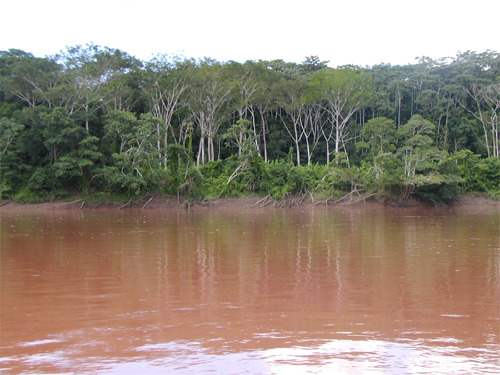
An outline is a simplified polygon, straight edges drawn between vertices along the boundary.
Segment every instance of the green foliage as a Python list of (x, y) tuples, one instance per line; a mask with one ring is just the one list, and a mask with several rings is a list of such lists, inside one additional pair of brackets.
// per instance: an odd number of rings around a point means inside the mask
[(355, 146), (366, 148), (371, 150), (373, 154), (395, 151), (396, 129), (394, 122), (384, 117), (369, 119), (361, 131), (363, 137), (368, 140), (365, 142), (358, 142)]
[(349, 167), (337, 164), (335, 162), (330, 164), (327, 172), (325, 176), (324, 183), (326, 183), (332, 191), (356, 191), (365, 190), (365, 178), (368, 171), (365, 165), (361, 167), (353, 166)]
[(274, 199), (280, 199), (313, 190), (320, 184), (326, 169), (324, 165), (315, 164), (304, 166), (295, 166), (284, 161), (275, 161), (265, 165), (265, 172), (266, 180), (264, 184), (266, 192)]
[(206, 196), (205, 192), (202, 185), (203, 177), (201, 173), (198, 168), (192, 165), (188, 169), (186, 175), (185, 182), (179, 186), (179, 191), (181, 195), (185, 196), (187, 201), (196, 201), (203, 200)]
[(240, 119), (235, 124), (228, 128), (226, 132), (222, 137), (226, 142), (227, 147), (234, 146), (238, 147), (239, 153), (245, 155), (257, 151), (256, 144), (257, 137), (254, 131), (250, 128), (251, 124), (250, 120)]
[(21, 187), (19, 192), (12, 196), (14, 200), (21, 202), (31, 203), (68, 197), (68, 192), (63, 185), (63, 183), (56, 175), (56, 171), (53, 166), (48, 165), (44, 167), (37, 167), (31, 175), (31, 176), (25, 185)]
[(416, 198), (422, 201), (434, 204), (436, 206), (447, 206), (453, 204), (456, 200), (460, 192), (457, 184), (451, 183), (437, 183), (435, 184), (426, 184), (419, 187), (415, 189), (414, 194)]
[(25, 201), (52, 199), (76, 190), (85, 194), (101, 193), (122, 197), (137, 196), (154, 191), (173, 196), (182, 194), (188, 201), (253, 194), (268, 195), (275, 199), (325, 189), (331, 193), (342, 190), (414, 197), (438, 204), (450, 203), (459, 191), (499, 194), (498, 115), (498, 73), (500, 69), (500, 54), (490, 51), (484, 53), (466, 52), (448, 60), (420, 59), (415, 65), (399, 66), (382, 65), (369, 68), (346, 66), (333, 69), (316, 56), (307, 57), (301, 65), (280, 60), (240, 63), (158, 56), (145, 64), (120, 50), (91, 45), (69, 48), (58, 57), (41, 59), (21, 50), (0, 51), (0, 197), (12, 197)]
[(494, 195), (500, 193), (500, 160), (493, 157), (482, 159), (477, 155), (468, 150), (463, 150), (452, 155), (452, 159), (456, 162), (458, 171), (463, 178), (462, 187), (466, 192), (471, 192), (475, 191), (489, 193)]
[[(111, 143), (111, 147), (115, 152), (110, 156), (109, 165), (105, 169), (106, 186), (110, 191), (114, 191), (131, 194), (140, 194), (153, 188), (155, 185), (165, 187), (165, 177), (157, 171), (163, 165), (162, 150), (158, 148), (157, 125), (162, 121), (149, 114), (142, 114), (138, 120), (133, 113), (114, 110), (109, 112), (105, 119), (105, 139)], [(158, 183), (158, 176), (162, 176), (159, 180), (164, 182)]]
[(379, 153), (371, 162), (367, 161), (363, 164), (366, 171), (362, 180), (369, 186), (379, 190), (389, 190), (393, 189), (403, 181), (404, 173), (404, 168), (402, 160), (392, 153)]
[(16, 181), (23, 167), (18, 154), (18, 150), (15, 143), (24, 129), (24, 125), (18, 123), (12, 120), (5, 118), (0, 118), (0, 198), (7, 196), (15, 190)]
[[(22, 203), (34, 203), (53, 200), (54, 196), (50, 192), (46, 191), (33, 191), (27, 186), (23, 186), (17, 194), (10, 196), (16, 201)], [(60, 196), (63, 197), (64, 195)]]
[(431, 137), (434, 133), (435, 125), (418, 115), (414, 115), (398, 132), (398, 136), (403, 139), (403, 146), (399, 149), (404, 163), (404, 175), (403, 180), (406, 190), (404, 195), (404, 199), (409, 198), (416, 188), (425, 185), (438, 185), (446, 181), (446, 177), (442, 175), (438, 171), (440, 164), (444, 163), (447, 158), (447, 152), (439, 149), (434, 146), (434, 142)]
[(96, 170), (96, 177), (92, 182), (91, 186), (96, 187), (98, 186), (102, 191), (123, 196), (135, 196), (140, 195), (147, 191), (148, 184), (146, 180), (138, 170), (136, 173), (126, 173), (115, 166), (107, 166)]
[(482, 159), (482, 160), (474, 166), (473, 173), (473, 178), (469, 181), (473, 182), (472, 188), (475, 190), (482, 191), (480, 190), (490, 193), (496, 193), (500, 192), (500, 160), (493, 157)]
[(211, 161), (199, 168), (199, 172), (203, 178), (199, 183), (199, 185), (202, 189), (198, 194), (204, 195), (204, 198), (211, 199), (221, 197), (235, 197), (240, 195), (241, 191), (241, 186), (237, 180), (232, 182), (231, 186), (229, 186), (228, 180), (231, 174), (230, 170), (233, 166), (232, 159), (237, 159), (235, 157), (225, 161), (219, 160), (215, 161)]

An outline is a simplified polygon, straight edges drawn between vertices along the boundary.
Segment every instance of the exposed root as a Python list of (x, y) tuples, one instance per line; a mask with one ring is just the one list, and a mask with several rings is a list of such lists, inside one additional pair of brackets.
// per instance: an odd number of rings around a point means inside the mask
[(268, 195), (251, 205), (250, 207), (256, 207), (260, 208), (264, 207), (272, 202), (273, 202), (273, 200), (270, 196), (269, 193)]
[(358, 196), (354, 197), (350, 194), (348, 195), (351, 195), (349, 200), (341, 203), (339, 204), (345, 205), (349, 205), (356, 204), (360, 202), (366, 203), (366, 199), (367, 199), (371, 197), (380, 194), (378, 193), (374, 193), (369, 195), (359, 194)]
[(313, 203), (313, 205), (327, 205), (334, 199), (333, 195), (328, 198), (324, 200), (323, 200)]
[(315, 204), (314, 197), (312, 193), (308, 190), (307, 189), (307, 194), (308, 192), (311, 198), (311, 201), (313, 205)]
[(300, 195), (292, 197), (287, 197), (280, 199), (273, 199), (268, 195), (251, 205), (251, 207), (255, 207), (260, 208), (266, 207), (266, 206), (274, 208), (284, 208), (302, 206), (304, 205), (308, 198), (308, 195), (310, 195), (313, 202), (312, 194), (308, 191)]
[(379, 195), (381, 193), (373, 193), (368, 195), (364, 194), (362, 190), (353, 189), (351, 192), (342, 197), (338, 199), (334, 200), (333, 195), (325, 200), (315, 203), (318, 205), (327, 205), (331, 204), (340, 205), (353, 205), (361, 202), (365, 203), (367, 199), (373, 196)]

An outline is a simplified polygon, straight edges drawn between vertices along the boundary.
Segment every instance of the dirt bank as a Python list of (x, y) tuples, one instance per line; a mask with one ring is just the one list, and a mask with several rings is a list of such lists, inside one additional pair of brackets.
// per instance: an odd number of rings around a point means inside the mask
[[(21, 211), (30, 210), (55, 209), (97, 209), (101, 208), (126, 209), (134, 208), (145, 209), (165, 209), (199, 207), (233, 207), (248, 208), (271, 207), (278, 208), (304, 206), (347, 205), (372, 205), (389, 206), (410, 207), (429, 206), (419, 201), (411, 200), (401, 202), (387, 201), (382, 202), (374, 200), (366, 199), (335, 201), (323, 202), (325, 201), (315, 201), (310, 198), (292, 198), (285, 200), (273, 200), (268, 198), (258, 197), (234, 198), (225, 198), (193, 203), (189, 203), (182, 199), (152, 196), (126, 201), (128, 202), (106, 201), (97, 202), (90, 198), (80, 198), (76, 197), (72, 199), (58, 200), (49, 202), (24, 204), (8, 200), (4, 200), (0, 201), (0, 210), (17, 210)], [(482, 196), (464, 196), (457, 200), (454, 206), (498, 206), (500, 210), (500, 200), (497, 200)]]

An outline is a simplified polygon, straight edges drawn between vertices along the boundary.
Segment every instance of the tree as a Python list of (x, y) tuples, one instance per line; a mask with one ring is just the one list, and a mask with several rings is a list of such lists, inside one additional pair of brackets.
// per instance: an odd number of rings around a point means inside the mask
[(403, 146), (399, 149), (404, 163), (405, 189), (404, 199), (407, 199), (413, 192), (416, 186), (428, 184), (439, 184), (444, 181), (443, 177), (437, 173), (438, 165), (434, 162), (444, 162), (447, 156), (446, 152), (438, 149), (434, 146), (434, 142), (431, 137), (434, 133), (435, 125), (424, 119), (419, 115), (414, 115), (398, 132), (398, 136), (403, 138)]
[(304, 135), (304, 130), (306, 126), (305, 116), (308, 103), (308, 82), (302, 78), (296, 78), (298, 79), (287, 81), (283, 81), (278, 89), (280, 93), (278, 100), (278, 104), (283, 111), (288, 116), (283, 116), (280, 112), (280, 117), (285, 128), (295, 144), (296, 154), (296, 161), (297, 165), (301, 165), (300, 158), (300, 143)]
[[(236, 108), (236, 112), (239, 120), (251, 118), (251, 123), (254, 133), (257, 134), (256, 126), (255, 111), (253, 104), (254, 100), (261, 94), (263, 88), (257, 77), (256, 66), (249, 62), (242, 64), (232, 62), (225, 67), (229, 70), (230, 78), (234, 87), (233, 93), (234, 95), (234, 105)], [(254, 139), (257, 150), (259, 147), (256, 136)], [(239, 156), (242, 152), (242, 148), (238, 148)], [(239, 137), (243, 138), (243, 132)]]
[[(182, 74), (182, 70), (178, 61), (171, 61), (165, 56), (158, 56), (149, 62), (146, 67), (145, 78), (144, 92), (146, 96), (149, 109), (154, 116), (162, 120), (162, 123), (158, 122), (157, 131), (158, 139), (157, 147), (159, 151), (163, 149), (163, 164), (165, 171), (167, 168), (167, 151), (169, 134), (177, 145), (178, 140), (172, 126), (172, 119), (175, 112), (186, 106), (186, 103), (181, 103), (180, 98), (189, 86), (185, 78)], [(160, 143), (163, 138), (163, 144)]]
[(228, 147), (234, 146), (243, 151), (240, 154), (240, 155), (253, 153), (258, 151), (255, 140), (256, 140), (256, 135), (251, 126), (251, 122), (249, 120), (241, 119), (234, 124), (224, 133), (223, 138), (227, 143)]
[(7, 51), (0, 51), (0, 86), (4, 87), (8, 95), (14, 96), (26, 103), (30, 107), (34, 107), (40, 104), (44, 104), (50, 107), (56, 107), (59, 103), (53, 99), (53, 92), (62, 82), (62, 67), (53, 58), (36, 58), (30, 53), (14, 49)]
[(7, 152), (9, 148), (15, 140), (19, 137), (20, 133), (25, 129), (24, 125), (18, 123), (12, 120), (5, 118), (0, 118), (0, 165), (2, 162), (2, 158)]
[(361, 132), (363, 136), (368, 141), (364, 142), (358, 142), (357, 147), (363, 146), (371, 149), (374, 156), (380, 153), (388, 152), (392, 152), (394, 147), (393, 144), (395, 141), (396, 130), (394, 122), (384, 117), (379, 117), (368, 120)]
[(197, 167), (204, 164), (206, 160), (205, 149), (205, 140), (207, 143), (207, 154), (209, 162), (215, 160), (214, 138), (218, 133), (222, 118), (227, 114), (227, 106), (231, 97), (232, 87), (227, 80), (222, 65), (211, 60), (206, 60), (201, 62), (200, 66), (192, 70), (190, 75), (189, 102), (189, 107), (197, 125), (200, 131), (200, 136), (199, 147), (197, 155)]
[(130, 109), (133, 104), (133, 94), (123, 78), (126, 73), (141, 66), (138, 60), (119, 50), (87, 43), (86, 48), (80, 45), (68, 48), (66, 52), (55, 57), (64, 67), (65, 86), (58, 93), (61, 98), (65, 98), (67, 104), (65, 106), (72, 115), (83, 110), (83, 120), (86, 131), (90, 129), (90, 121), (100, 108), (106, 107), (117, 109)]
[(275, 99), (276, 97), (278, 83), (280, 80), (279, 73), (267, 68), (263, 62), (260, 62), (254, 66), (258, 73), (257, 79), (259, 83), (259, 88), (258, 93), (252, 102), (253, 105), (257, 110), (260, 116), (261, 132), (259, 135), (262, 140), (262, 146), (264, 157), (264, 161), (268, 162), (268, 149), (267, 142), (268, 136), (271, 132), (269, 125), (269, 120), (272, 115), (276, 113), (275, 109), (276, 105)]
[(367, 104), (372, 94), (372, 78), (364, 71), (350, 67), (335, 69), (323, 69), (314, 73), (312, 77), (313, 83), (316, 89), (319, 100), (323, 103), (324, 110), (328, 113), (331, 126), (330, 130), (323, 129), (323, 134), (326, 140), (327, 152), (327, 162), (330, 162), (330, 148), (329, 143), (333, 139), (335, 144), (334, 150), (337, 155), (340, 150), (340, 146), (347, 140), (349, 122), (352, 116), (361, 108)]
[(139, 174), (141, 174), (139, 167), (143, 167), (153, 169), (153, 165), (161, 165), (160, 153), (156, 146), (157, 140), (157, 135), (156, 131), (157, 125), (161, 120), (155, 117), (150, 113), (141, 115), (138, 120), (133, 113), (118, 111), (111, 111), (106, 117), (105, 132), (106, 130), (106, 137), (113, 145), (114, 152), (113, 156), (115, 160), (120, 160), (120, 167), (122, 171), (127, 168), (130, 167)]
[(86, 191), (92, 178), (92, 170), (95, 163), (102, 155), (97, 149), (98, 138), (90, 135), (80, 126), (75, 123), (64, 108), (59, 107), (48, 113), (40, 113), (43, 144), (48, 151), (48, 162), (36, 168), (30, 178), (28, 186), (31, 190), (52, 192), (70, 185), (72, 181), (82, 189)]
[(500, 146), (499, 142), (500, 130), (500, 83), (479, 86), (481, 85), (474, 83), (468, 87), (463, 86), (464, 90), (472, 100), (470, 106), (463, 102), (460, 104), (482, 124), (485, 144), (488, 156), (500, 158)]
[(13, 189), (13, 184), (12, 180), (16, 177), (19, 172), (19, 159), (17, 155), (17, 150), (13, 149), (13, 145), (24, 129), (24, 125), (18, 123), (12, 120), (5, 118), (0, 118), (0, 197)]
[(69, 153), (78, 147), (78, 144), (85, 134), (81, 132), (83, 129), (76, 124), (69, 116), (64, 108), (58, 107), (50, 113), (43, 113), (42, 116), (43, 129), (42, 133), (44, 141), (43, 143), (49, 152), (49, 156), (50, 164), (54, 165), (60, 157)]
[(262, 166), (262, 159), (258, 152), (256, 144), (256, 135), (251, 126), (250, 120), (240, 119), (227, 130), (223, 137), (226, 141), (228, 146), (236, 146), (241, 151), (238, 156), (238, 164), (226, 183), (228, 184), (235, 178), (240, 175), (253, 170), (254, 174), (252, 183), (256, 183), (255, 178), (261, 177), (259, 172)]
[(115, 153), (121, 154), (127, 150), (128, 144), (134, 139), (135, 129), (137, 126), (137, 118), (133, 113), (115, 110), (108, 113), (105, 117), (105, 124), (104, 128), (106, 133), (105, 138), (111, 145), (111, 150)]
[(454, 78), (454, 82), (457, 88), (456, 99), (460, 106), (481, 123), (483, 130), (484, 144), (488, 156), (499, 157), (498, 139), (499, 125), (498, 119), (500, 108), (500, 98), (498, 78), (500, 75), (500, 53), (488, 50), (486, 52), (478, 53), (472, 51), (468, 51), (458, 54), (452, 65), (455, 68), (456, 74)]
[(321, 126), (323, 115), (322, 107), (313, 101), (309, 101), (305, 111), (304, 118), (304, 123), (303, 132), (306, 145), (307, 159), (307, 164), (310, 165), (312, 164), (312, 159), (313, 153), (321, 138)]
[(112, 145), (113, 152), (109, 164), (102, 172), (109, 186), (115, 186), (110, 190), (116, 190), (139, 191), (150, 183), (154, 182), (152, 176), (155, 176), (155, 172), (161, 164), (161, 160), (162, 155), (156, 146), (158, 138), (156, 130), (160, 119), (154, 117), (151, 113), (143, 114), (137, 119), (135, 115), (129, 112), (115, 111), (110, 111), (105, 120), (105, 129), (106, 133), (105, 137)]
[(330, 62), (328, 61), (321, 61), (318, 56), (314, 55), (305, 58), (305, 59), (302, 63), (302, 68), (304, 71), (308, 73), (320, 70), (329, 67), (326, 65)]

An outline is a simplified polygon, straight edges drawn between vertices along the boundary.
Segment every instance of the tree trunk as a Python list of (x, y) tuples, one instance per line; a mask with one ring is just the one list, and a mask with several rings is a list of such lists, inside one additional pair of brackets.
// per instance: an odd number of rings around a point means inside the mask
[(200, 165), (200, 160), (203, 166), (205, 163), (205, 157), (204, 152), (205, 154), (204, 145), (204, 137), (203, 135), (200, 139), (199, 148), (197, 156), (197, 163), (196, 165), (198, 169)]

